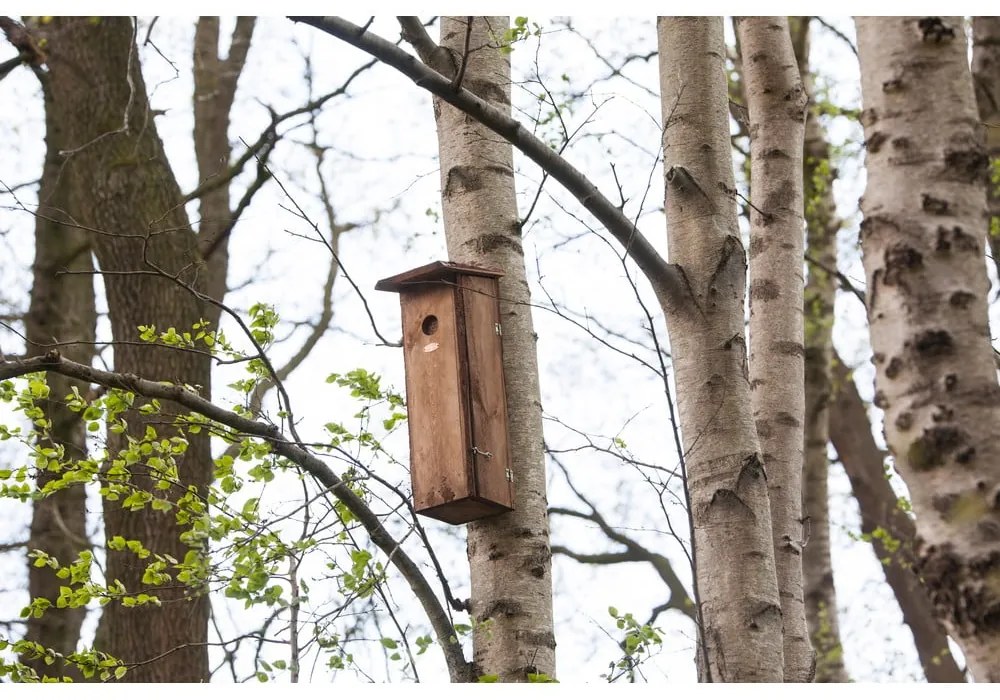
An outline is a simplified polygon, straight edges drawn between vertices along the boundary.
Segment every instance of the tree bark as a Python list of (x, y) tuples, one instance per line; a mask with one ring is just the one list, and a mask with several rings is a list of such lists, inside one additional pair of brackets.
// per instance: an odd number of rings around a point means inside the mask
[(788, 682), (811, 682), (815, 671), (815, 660), (807, 628), (803, 595), (802, 549), (804, 544), (802, 512), (803, 429), (805, 400), (803, 383), (788, 378), (803, 376), (803, 213), (802, 154), (807, 100), (793, 51), (786, 17), (742, 17), (736, 22), (743, 60), (743, 79), (750, 121), (751, 163), (750, 257), (750, 384), (754, 418), (766, 468), (776, 567), (783, 622), (784, 681)]
[[(201, 302), (180, 284), (201, 285), (197, 244), (150, 112), (136, 48), (133, 22), (124, 17), (54, 19), (48, 42), (53, 117), (66, 130), (67, 159), (62, 175), (72, 192), (72, 218), (82, 228), (95, 232), (95, 249), (104, 279), (114, 340), (125, 342), (137, 340), (136, 325), (156, 323), (159, 328), (187, 329), (207, 312)], [(141, 583), (145, 565), (131, 553), (107, 549), (107, 581), (121, 580), (130, 594), (144, 590), (159, 597), (163, 605), (128, 608), (116, 601), (106, 605), (97, 634), (97, 647), (131, 663), (127, 681), (195, 682), (208, 680), (207, 627), (209, 601), (203, 590), (174, 582), (154, 588)], [(119, 500), (104, 499), (106, 536), (140, 540), (151, 552), (169, 555), (182, 563), (190, 550), (203, 557), (205, 547), (197, 538), (181, 539), (190, 526), (179, 525), (175, 513), (123, 508)], [(142, 344), (117, 344), (113, 359), (117, 372), (163, 377), (198, 387), (207, 396), (211, 390), (209, 356)], [(204, 498), (213, 471), (207, 433), (186, 436), (189, 446), (180, 461), (179, 484), (162, 494), (173, 503), (190, 488)], [(131, 438), (141, 441), (148, 425), (162, 437), (175, 434), (162, 416), (142, 416), (136, 411), (126, 412), (128, 434), (108, 433), (107, 442), (112, 460)], [(148, 465), (140, 461), (131, 467), (130, 484), (136, 488), (155, 492)], [(180, 412), (178, 407), (165, 402), (164, 415)]]
[(744, 333), (744, 291), (747, 258), (739, 236), (735, 207), (722, 18), (659, 18), (658, 29), (669, 251), (686, 280), (685, 296), (668, 302), (666, 306), (685, 453), (686, 488), (692, 523), (696, 591), (700, 617), (699, 666), (701, 679), (713, 681), (779, 681), (783, 680), (782, 617), (775, 570), (767, 480), (753, 419)]
[[(232, 155), (228, 133), (232, 105), (250, 44), (255, 24), (255, 17), (237, 17), (227, 57), (219, 57), (220, 17), (199, 17), (195, 30), (193, 71), (194, 79), (193, 105), (195, 154), (198, 168), (200, 188), (208, 188), (199, 199), (200, 218), (198, 240), (202, 251), (207, 253), (208, 279), (204, 289), (210, 297), (222, 301), (227, 291), (227, 277), (229, 253), (229, 235), (233, 225), (229, 183), (219, 184), (213, 182), (226, 174)], [(219, 318), (219, 309), (213, 308), (208, 320), (217, 325)]]
[(987, 283), (982, 246), (985, 234), (985, 182), (988, 160), (980, 132), (962, 17), (857, 18), (867, 156), (868, 183), (862, 205), (865, 218), (861, 230), (876, 381), (875, 404), (884, 410), (886, 440), (897, 470), (909, 486), (917, 519), (917, 571), (925, 581), (938, 616), (963, 648), (972, 675), (979, 681), (1000, 681), (1000, 508), (1000, 443), (996, 439), (1000, 416), (1000, 398), (987, 319)]
[(1000, 276), (1000, 17), (973, 17), (972, 24), (973, 50), (971, 67), (973, 76), (978, 113), (986, 131), (986, 146), (991, 165), (989, 182), (987, 186), (987, 201), (989, 216), (988, 241), (994, 265)]
[(966, 677), (951, 655), (945, 630), (936, 617), (934, 608), (923, 585), (913, 569), (915, 544), (917, 536), (915, 522), (901, 507), (900, 501), (885, 477), (883, 451), (875, 444), (867, 411), (858, 393), (849, 370), (838, 356), (833, 363), (833, 399), (830, 412), (830, 437), (848, 477), (861, 514), (861, 532), (868, 536), (902, 613), (904, 622), (912, 632), (917, 653), (928, 682), (963, 683)]
[[(46, 150), (35, 222), (35, 256), (29, 309), (25, 321), (27, 355), (44, 353), (52, 344), (77, 343), (59, 346), (64, 356), (82, 364), (90, 364), (94, 352), (96, 317), (90, 233), (69, 225), (65, 214), (73, 209), (68, 182), (60, 177), (64, 161), (60, 153), (66, 146), (65, 131), (53, 113), (53, 98), (47, 78), (40, 73), (46, 114)], [(75, 484), (35, 501), (27, 551), (40, 550), (57, 559), (62, 566), (70, 565), (84, 550), (90, 549), (86, 526), (86, 495), (83, 484)], [(29, 599), (45, 598), (52, 603), (41, 618), (29, 617), (25, 638), (66, 656), (76, 651), (86, 608), (56, 607), (60, 586), (66, 585), (50, 567), (34, 567), (29, 559)], [(39, 402), (50, 425), (46, 437), (38, 445), (63, 451), (59, 462), (63, 465), (87, 458), (86, 427), (81, 415), (67, 409), (64, 399), (75, 387), (82, 395), (88, 392), (88, 384), (53, 373), (47, 375), (50, 397)], [(40, 676), (82, 678), (73, 664), (46, 665), (43, 659), (25, 658), (21, 660)], [(39, 490), (61, 475), (55, 472), (40, 470), (35, 481)]]
[[(514, 512), (468, 524), (468, 551), (472, 584), (471, 612), (475, 625), (473, 641), (475, 675), (496, 674), (502, 682), (525, 681), (528, 673), (555, 676), (555, 641), (553, 629), (551, 568), (536, 340), (531, 316), (513, 174), (513, 151), (511, 145), (465, 114), (436, 98), (434, 104), (438, 133), (443, 211), (448, 251), (451, 260), (504, 270), (500, 283), (504, 367), (515, 495)], [(448, 53), (438, 66), (469, 90), (508, 113), (510, 109), (510, 62), (496, 44), (509, 25), (506, 17), (444, 17), (441, 23), (441, 47)]]
[[(804, 600), (810, 638), (816, 651), (816, 682), (850, 682), (845, 668), (830, 548), (828, 476), (829, 408), (831, 397), (830, 373), (836, 287), (836, 237), (841, 225), (833, 195), (835, 172), (832, 167), (830, 147), (814, 109), (808, 109), (806, 118), (803, 167), (804, 203), (809, 258), (816, 263), (807, 261), (808, 281), (804, 293), (805, 357), (805, 408), (804, 463), (802, 500), (808, 535), (803, 554)], [(809, 65), (809, 17), (797, 17), (790, 20), (793, 31), (793, 42), (803, 83), (808, 94), (812, 96), (814, 87)]]

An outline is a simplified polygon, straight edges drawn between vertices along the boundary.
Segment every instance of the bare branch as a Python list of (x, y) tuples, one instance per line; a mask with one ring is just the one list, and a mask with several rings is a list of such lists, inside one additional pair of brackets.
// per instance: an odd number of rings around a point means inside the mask
[(549, 515), (562, 515), (594, 522), (608, 538), (625, 547), (625, 551), (590, 554), (581, 554), (559, 545), (552, 546), (552, 554), (563, 554), (581, 563), (606, 565), (630, 562), (645, 562), (650, 564), (670, 591), (669, 607), (680, 611), (692, 620), (696, 620), (696, 613), (694, 604), (667, 558), (644, 547), (636, 541), (610, 526), (595, 509), (589, 514), (565, 508), (553, 507), (549, 509)]
[(813, 19), (825, 29), (832, 33), (836, 37), (845, 43), (855, 56), (858, 57), (858, 51), (854, 43), (844, 33), (822, 18), (823, 17), (815, 16), (810, 19)]

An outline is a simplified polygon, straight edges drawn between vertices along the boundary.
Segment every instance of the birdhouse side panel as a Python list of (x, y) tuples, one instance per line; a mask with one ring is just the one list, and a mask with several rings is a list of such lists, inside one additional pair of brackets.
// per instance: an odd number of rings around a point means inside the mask
[(474, 495), (468, 444), (468, 415), (462, 399), (463, 390), (462, 383), (455, 296), (452, 287), (428, 285), (426, 289), (401, 295), (412, 487), (415, 510), (420, 511)]
[(499, 289), (496, 279), (473, 276), (461, 276), (459, 280), (464, 310), (468, 368), (468, 380), (471, 421), (472, 456), (474, 464), (477, 496), (509, 509), (513, 507), (513, 477), (509, 452), (507, 408), (503, 369), (502, 340), (498, 297)]

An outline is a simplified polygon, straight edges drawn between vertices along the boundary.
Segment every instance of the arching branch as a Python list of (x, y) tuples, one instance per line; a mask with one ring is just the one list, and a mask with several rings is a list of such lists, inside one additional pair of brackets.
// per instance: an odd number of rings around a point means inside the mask
[[(612, 234), (647, 277), (662, 305), (678, 307), (686, 304), (689, 293), (679, 268), (666, 262), (628, 216), (611, 201), (583, 174), (546, 144), (534, 136), (517, 121), (466, 89), (456, 89), (451, 79), (395, 45), (359, 26), (338, 17), (289, 17), (292, 21), (304, 23), (349, 43), (399, 71), (421, 87), (480, 122), (509, 142), (566, 188)], [(410, 25), (403, 25), (409, 31)]]

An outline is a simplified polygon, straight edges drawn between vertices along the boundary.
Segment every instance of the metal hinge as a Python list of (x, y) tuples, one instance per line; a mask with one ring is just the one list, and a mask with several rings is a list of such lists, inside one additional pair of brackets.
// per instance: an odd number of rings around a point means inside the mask
[(501, 324), (498, 322), (494, 324), (495, 326), (495, 332), (497, 336), (502, 336), (502, 329)]
[(512, 469), (510, 468), (505, 469), (505, 474), (508, 482), (513, 483), (514, 478)]

